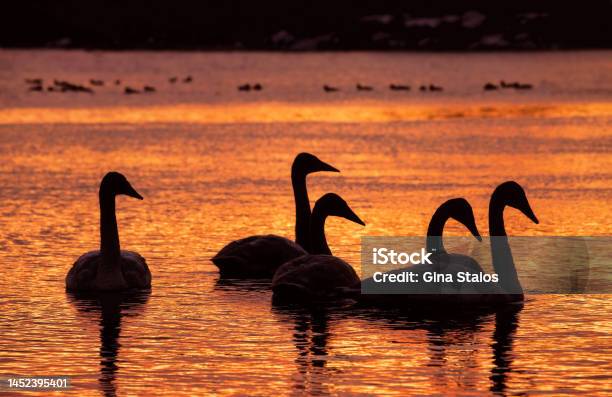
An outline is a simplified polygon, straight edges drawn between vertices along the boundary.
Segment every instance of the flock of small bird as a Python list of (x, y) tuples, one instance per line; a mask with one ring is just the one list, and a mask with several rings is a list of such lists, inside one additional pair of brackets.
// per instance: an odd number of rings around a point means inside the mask
[(501, 79), (499, 85), (489, 82), (483, 86), (483, 90), (488, 91), (496, 90), (500, 89), (508, 89), (527, 90), (532, 89), (533, 85), (528, 83), (512, 82), (507, 82)]
[[(94, 90), (93, 87), (101, 87), (106, 85), (105, 81), (97, 79), (89, 79), (90, 87), (62, 80), (55, 79), (52, 84), (45, 86), (43, 79), (39, 78), (32, 78), (24, 80), (29, 86), (27, 91), (38, 92), (81, 92), (93, 94)], [(501, 80), (498, 84), (487, 82), (483, 87), (483, 91), (490, 91), (502, 89), (529, 90), (533, 88), (532, 84), (517, 82), (508, 82)], [(136, 88), (129, 86), (123, 86), (123, 93), (127, 95), (146, 93), (153, 93), (157, 91), (156, 87), (149, 85), (145, 85), (141, 88)], [(238, 91), (245, 92), (263, 90), (263, 85), (260, 83), (245, 83), (237, 86)], [(434, 84), (421, 85), (417, 88), (422, 92), (440, 92), (444, 90), (444, 87)], [(189, 75), (181, 78), (174, 76), (168, 79), (169, 84), (175, 84), (179, 83), (188, 84), (194, 81), (193, 77)], [(387, 88), (392, 91), (409, 91), (413, 88), (409, 85), (391, 83)], [(340, 87), (325, 84), (322, 88), (325, 93), (332, 93), (341, 91)], [(374, 91), (375, 87), (358, 83), (355, 87), (357, 91)], [(119, 86), (123, 83), (118, 79), (108, 84), (110, 85)]]
[[(54, 79), (52, 83), (45, 86), (43, 78), (29, 78), (24, 80), (28, 87), (28, 91), (37, 92), (83, 92), (93, 94), (94, 92), (94, 87), (103, 87), (108, 84), (103, 80), (99, 79), (90, 79), (89, 82), (90, 87), (83, 85), (62, 80)], [(158, 90), (152, 85), (145, 85), (141, 88), (135, 88), (127, 85), (123, 87), (123, 93), (127, 95), (146, 93), (153, 93)], [(168, 78), (169, 84), (174, 84), (180, 81), (185, 84), (191, 83), (193, 80), (193, 76), (187, 76), (180, 79), (177, 76)], [(118, 79), (108, 82), (109, 87), (110, 85), (118, 86), (122, 86), (122, 81)]]
[[(434, 92), (440, 92), (444, 90), (441, 86), (433, 84), (427, 85), (420, 85), (419, 90), (423, 92), (427, 91)], [(387, 87), (392, 91), (411, 91), (411, 85), (400, 84), (396, 84), (392, 83)], [(357, 91), (374, 91), (374, 87), (372, 86), (357, 83), (355, 87)], [(337, 92), (342, 90), (338, 87), (331, 86), (327, 84), (323, 86), (323, 90), (328, 93)]]

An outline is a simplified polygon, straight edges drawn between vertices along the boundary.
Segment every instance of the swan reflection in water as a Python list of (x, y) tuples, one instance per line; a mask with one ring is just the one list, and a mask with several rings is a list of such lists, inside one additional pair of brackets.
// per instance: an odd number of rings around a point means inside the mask
[(91, 294), (77, 293), (67, 293), (69, 301), (73, 304), (80, 313), (92, 319), (98, 319), (100, 327), (100, 369), (99, 386), (105, 397), (113, 397), (117, 395), (117, 388), (115, 383), (117, 372), (120, 368), (117, 364), (120, 345), (119, 341), (122, 317), (128, 317), (141, 314), (150, 295), (150, 290), (135, 292), (108, 292)]
[[(464, 389), (475, 389), (477, 378), (469, 376), (470, 369), (476, 370), (479, 366), (477, 362), (477, 351), (482, 345), (477, 342), (478, 336), (483, 334), (486, 324), (493, 322), (494, 328), (491, 337), (491, 350), (492, 364), (489, 378), (491, 382), (489, 391), (497, 395), (505, 395), (508, 387), (507, 383), (510, 375), (514, 370), (513, 365), (514, 355), (513, 350), (514, 340), (519, 324), (519, 315), (523, 308), (522, 302), (483, 310), (466, 310), (462, 312), (432, 311), (421, 310), (409, 312), (398, 310), (387, 310), (364, 308), (353, 310), (344, 310), (337, 314), (343, 318), (359, 318), (365, 321), (376, 323), (385, 328), (407, 331), (406, 337), (410, 338), (410, 331), (426, 330), (429, 360), (428, 366), (431, 370), (432, 381), (441, 391), (445, 389), (449, 371), (454, 372), (447, 353), (461, 351), (461, 371), (464, 375), (459, 381)], [(318, 339), (311, 337), (311, 345), (315, 347), (311, 352), (321, 352), (322, 358), (312, 354), (310, 361), (314, 365), (318, 361), (325, 363), (327, 354), (326, 345), (330, 332), (327, 326), (330, 312), (318, 317), (312, 316), (310, 329), (314, 331), (317, 325), (321, 328), (318, 333)], [(296, 315), (296, 330), (299, 330), (300, 317)], [(339, 316), (333, 314), (334, 319)]]
[(297, 351), (296, 363), (298, 372), (293, 387), (298, 392), (307, 395), (330, 395), (331, 378), (333, 370), (327, 367), (329, 352), (328, 344), (331, 334), (329, 330), (330, 310), (325, 307), (316, 308), (293, 305), (281, 305), (275, 304), (272, 309), (273, 313), (284, 323), (294, 322), (292, 338)]
[[(513, 342), (519, 323), (519, 315), (523, 307), (523, 303), (518, 303), (481, 311), (468, 311), (453, 313), (445, 311), (428, 313), (420, 312), (407, 313), (400, 311), (365, 311), (363, 317), (383, 322), (385, 326), (394, 329), (419, 330), (426, 330), (427, 336), (430, 367), (440, 369), (435, 374), (434, 384), (443, 387), (445, 382), (444, 378), (448, 365), (447, 352), (449, 348), (460, 346), (463, 352), (462, 365), (467, 369), (477, 367), (475, 351), (480, 347), (474, 341), (477, 334), (483, 332), (484, 325), (494, 319), (494, 327), (491, 346), (493, 358), (490, 377), (491, 382), (490, 391), (503, 396), (507, 388), (507, 380), (509, 375), (513, 370)], [(474, 388), (475, 384), (470, 384), (471, 379), (466, 377), (460, 380), (466, 388)]]

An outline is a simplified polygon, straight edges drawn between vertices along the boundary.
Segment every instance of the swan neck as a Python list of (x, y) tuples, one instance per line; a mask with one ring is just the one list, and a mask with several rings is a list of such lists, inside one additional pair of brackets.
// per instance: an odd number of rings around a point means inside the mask
[(115, 210), (115, 198), (114, 194), (105, 191), (101, 188), (100, 195), (100, 230), (101, 240), (100, 249), (105, 263), (112, 263), (117, 262), (120, 256), (120, 247)]
[(504, 200), (500, 197), (498, 195), (494, 194), (491, 199), (489, 205), (489, 211), (488, 215), (489, 219), (489, 236), (506, 236), (506, 233), (504, 219), (504, 210), (506, 205)]
[(499, 276), (499, 285), (506, 293), (514, 295), (522, 295), (523, 291), (519, 280), (508, 239), (505, 228), (503, 215), (506, 204), (504, 200), (495, 194), (491, 198), (489, 209), (489, 229), (492, 263), (494, 270)]
[(295, 203), (296, 218), (295, 225), (295, 235), (296, 243), (309, 252), (310, 245), (309, 232), (309, 226), (311, 213), (309, 199), (306, 184), (306, 175), (302, 172), (300, 172), (293, 167), (291, 177)]
[(315, 209), (311, 217), (310, 226), (310, 239), (311, 245), (309, 253), (315, 255), (331, 255), (331, 252), (327, 243), (324, 229), (325, 221), (328, 215), (315, 206)]
[(446, 222), (449, 218), (449, 214), (447, 209), (443, 207), (439, 207), (435, 212), (430, 221), (427, 232), (426, 247), (426, 251), (431, 252), (444, 253), (445, 251), (442, 239), (444, 227)]

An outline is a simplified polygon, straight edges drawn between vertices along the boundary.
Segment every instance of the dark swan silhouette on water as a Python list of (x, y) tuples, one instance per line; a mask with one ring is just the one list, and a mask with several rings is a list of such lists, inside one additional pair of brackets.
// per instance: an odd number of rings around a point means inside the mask
[(485, 289), (484, 294), (473, 294), (480, 302), (488, 304), (500, 304), (524, 301), (524, 293), (520, 283), (506, 232), (504, 218), (504, 211), (506, 207), (514, 208), (520, 211), (535, 224), (540, 224), (530, 205), (523, 188), (516, 181), (507, 181), (498, 186), (493, 193), (490, 200), (488, 216), (489, 220), (489, 231), (491, 248), (492, 264), (495, 271), (499, 276), (499, 282), (496, 286)]
[(291, 169), (291, 178), (294, 196), (296, 213), (295, 230), (296, 241), (294, 242), (286, 238), (274, 235), (256, 235), (231, 242), (224, 247), (212, 258), (212, 262), (219, 268), (221, 278), (272, 278), (279, 266), (292, 259), (306, 254), (310, 248), (309, 227), (311, 212), (306, 183), (306, 177), (311, 173), (323, 171), (339, 172), (339, 170), (308, 153), (301, 153), (296, 156)]
[(431, 258), (434, 263), (434, 267), (438, 267), (437, 271), (452, 272), (459, 270), (463, 270), (465, 267), (480, 271), (480, 264), (469, 256), (460, 254), (451, 254), (447, 252), (443, 244), (443, 232), (447, 221), (452, 218), (465, 226), (479, 242), (483, 240), (482, 239), (476, 225), (473, 210), (471, 206), (467, 200), (463, 198), (455, 198), (447, 201), (440, 206), (434, 213), (430, 221), (428, 228), (426, 242), (426, 251), (434, 253)]
[(100, 250), (88, 252), (77, 259), (66, 276), (66, 289), (70, 291), (101, 291), (139, 289), (147, 289), (151, 287), (151, 274), (144, 258), (136, 252), (130, 251), (122, 251), (120, 247), (115, 209), (115, 197), (122, 194), (142, 200), (143, 198), (130, 184), (122, 174), (115, 172), (108, 172), (102, 180), (99, 192), (100, 214), (100, 233), (101, 239)]
[[(432, 253), (430, 260), (434, 264), (419, 264), (390, 271), (387, 274), (399, 274), (407, 271), (419, 274), (419, 280), (423, 280), (423, 273), (434, 271), (438, 273), (455, 273), (459, 271), (472, 271), (481, 266), (472, 258), (465, 255), (448, 253), (444, 247), (442, 239), (444, 227), (449, 219), (453, 219), (462, 224), (470, 231), (475, 238), (481, 241), (482, 239), (476, 225), (472, 207), (465, 198), (455, 198), (447, 201), (440, 205), (433, 215), (428, 226), (426, 241), (426, 251)], [(441, 299), (441, 295), (430, 295), (439, 293), (441, 286), (437, 284), (416, 283), (409, 286), (413, 291), (407, 291), (403, 294), (362, 294), (357, 299), (362, 303), (376, 305), (388, 305), (392, 306), (410, 304), (426, 300)], [(374, 292), (378, 288), (372, 276), (353, 286), (353, 296), (361, 290), (369, 289)]]
[(347, 288), (359, 282), (359, 277), (351, 266), (343, 260), (332, 255), (326, 240), (324, 228), (327, 216), (338, 216), (365, 226), (364, 222), (356, 215), (341, 197), (333, 193), (328, 193), (320, 198), (315, 204), (310, 223), (310, 239), (311, 245), (310, 254), (296, 258), (284, 264), (276, 271), (272, 283), (275, 301), (319, 301), (338, 297), (338, 292), (343, 288)]
[[(524, 190), (517, 182), (508, 181), (499, 185), (494, 191), (490, 199), (488, 215), (491, 256), (493, 269), (498, 276), (498, 283), (463, 283), (459, 285), (460, 289), (450, 291), (457, 294), (449, 293), (436, 299), (441, 303), (461, 304), (472, 307), (488, 307), (507, 303), (522, 302), (524, 298), (523, 290), (519, 280), (505, 228), (504, 211), (506, 207), (511, 207), (520, 211), (537, 225), (539, 222), (529, 203)], [(483, 272), (482, 267), (471, 257), (469, 262), (463, 263), (464, 270), (473, 273)], [(455, 271), (461, 271), (460, 267)]]

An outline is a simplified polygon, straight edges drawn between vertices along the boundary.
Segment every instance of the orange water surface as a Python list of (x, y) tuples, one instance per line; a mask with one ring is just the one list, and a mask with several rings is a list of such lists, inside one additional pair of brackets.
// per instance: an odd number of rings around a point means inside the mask
[[(610, 395), (612, 391), (612, 306), (609, 295), (532, 295), (522, 308), (488, 315), (416, 318), (372, 310), (353, 310), (348, 307), (305, 309), (272, 306), (269, 285), (259, 282), (222, 282), (209, 258), (232, 239), (260, 233), (293, 236), (293, 201), (289, 176), (292, 159), (300, 151), (310, 151), (341, 170), (340, 174), (317, 173), (307, 178), (311, 201), (331, 190), (341, 195), (367, 224), (366, 228), (332, 217), (326, 224), (330, 248), (360, 271), (360, 236), (423, 235), (434, 209), (447, 198), (464, 197), (472, 203), (480, 230), (486, 235), (488, 198), (497, 184), (512, 179), (522, 184), (541, 223), (536, 226), (513, 209), (506, 212), (506, 226), (511, 235), (606, 236), (612, 234), (612, 59), (610, 52), (458, 55), (406, 54), (181, 54), (32, 51), (0, 51), (0, 83), (2, 87), (0, 114), (0, 375), (72, 375), (72, 389), (56, 395), (240, 395), (299, 394), (326, 395), (492, 395)], [(122, 247), (142, 253), (154, 276), (152, 293), (131, 301), (112, 300), (100, 302), (75, 299), (64, 291), (64, 275), (79, 255), (98, 246), (98, 183), (107, 170), (121, 170), (145, 199), (118, 198), (117, 211)], [(156, 95), (131, 99), (109, 85), (94, 94), (28, 93), (22, 81), (25, 77), (64, 78), (82, 82), (100, 76), (133, 84), (151, 83), (159, 87)], [(415, 84), (432, 81), (445, 85), (439, 97), (412, 92), (398, 99), (383, 91), (389, 79)], [(535, 83), (534, 92), (483, 93), (480, 84), (499, 76)], [(255, 80), (265, 84), (261, 96), (241, 97), (234, 84)], [(194, 86), (169, 87), (166, 77), (180, 73), (194, 75)], [(350, 89), (357, 80), (381, 88), (365, 99)], [(334, 82), (345, 88), (335, 98), (320, 91), (321, 84)], [(448, 234), (466, 235), (464, 228), (451, 221)]]

